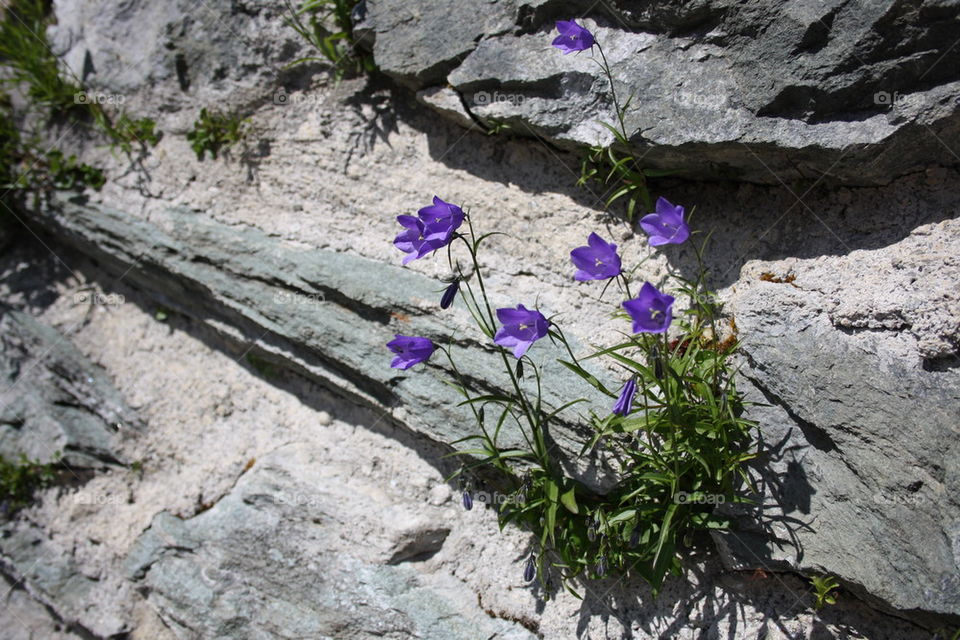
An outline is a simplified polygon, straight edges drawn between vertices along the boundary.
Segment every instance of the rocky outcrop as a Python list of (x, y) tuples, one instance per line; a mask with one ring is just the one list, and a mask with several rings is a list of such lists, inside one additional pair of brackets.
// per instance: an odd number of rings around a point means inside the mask
[[(0, 305), (0, 367), (4, 388), (0, 396), (0, 452), (9, 459), (16, 459), (22, 454), (32, 459), (48, 462), (58, 459), (72, 467), (87, 468), (117, 463), (115, 440), (125, 431), (135, 432), (142, 427), (138, 419), (115, 390), (111, 382), (59, 332), (6, 305)], [(93, 293), (77, 295), (92, 297)]]
[[(752, 519), (767, 526), (763, 533), (750, 526), (740, 533), (719, 536), (736, 557), (735, 566), (784, 565), (831, 572), (898, 609), (960, 614), (960, 374), (957, 346), (960, 335), (960, 309), (953, 285), (960, 280), (960, 227), (955, 220), (926, 227), (895, 247), (834, 257), (748, 265), (729, 304), (743, 337), (744, 375), (755, 387), (752, 399), (769, 405), (753, 410), (769, 450), (756, 468), (761, 500)], [(863, 286), (852, 292), (844, 283), (856, 277)], [(779, 283), (760, 278), (765, 272), (778, 274)]]
[[(330, 637), (459, 640), (487, 639), (532, 640), (537, 637), (519, 624), (491, 617), (482, 611), (459, 581), (418, 571), (417, 564), (439, 552), (449, 531), (440, 525), (444, 520), (443, 508), (417, 504), (399, 492), (388, 492), (357, 473), (354, 464), (331, 465), (322, 452), (289, 444), (260, 459), (214, 507), (185, 522), (165, 512), (156, 517), (128, 558), (129, 575), (149, 590), (151, 601), (179, 638), (245, 637), (306, 638)], [(381, 514), (382, 520), (370, 520), (371, 514)]]
[[(824, 176), (849, 184), (879, 184), (932, 164), (954, 165), (958, 159), (950, 144), (960, 136), (960, 73), (953, 63), (960, 15), (958, 3), (886, 1), (748, 4), (719, 0), (655, 3), (529, 2), (501, 0), (485, 3), (481, 20), (458, 19), (458, 11), (476, 12), (475, 2), (423, 3), (413, 0), (371, 0), (366, 25), (375, 35), (374, 56), (383, 72), (422, 92), (423, 102), (459, 120), (465, 109), (480, 120), (506, 122), (517, 135), (539, 137), (563, 146), (609, 144), (614, 137), (597, 122), (616, 122), (610, 90), (594, 52), (564, 56), (550, 47), (554, 20), (577, 17), (595, 34), (613, 71), (620, 100), (634, 96), (625, 122), (636, 154), (647, 167), (675, 171), (683, 177), (732, 179), (774, 184)], [(448, 84), (461, 96), (460, 105), (427, 88)]]

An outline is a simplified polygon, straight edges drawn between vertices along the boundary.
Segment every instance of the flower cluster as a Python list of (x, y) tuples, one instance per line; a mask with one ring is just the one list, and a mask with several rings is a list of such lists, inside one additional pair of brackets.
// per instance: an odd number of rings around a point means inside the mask
[[(749, 433), (757, 424), (741, 416), (744, 403), (733, 382), (734, 369), (728, 361), (736, 339), (717, 340), (720, 308), (705, 287), (706, 273), (702, 259), (703, 246), (692, 246), (700, 268), (695, 280), (672, 272), (670, 292), (690, 299), (690, 307), (674, 321), (674, 297), (645, 280), (634, 296), (631, 292), (632, 269), (625, 269), (617, 245), (592, 232), (584, 245), (570, 250), (574, 281), (615, 283), (622, 295), (617, 308), (631, 327), (626, 341), (579, 358), (559, 326), (537, 309), (520, 304), (495, 309), (488, 299), (478, 252), (483, 241), (497, 233), (475, 234), (472, 218), (459, 207), (435, 196), (431, 205), (397, 219), (403, 230), (394, 241), (406, 264), (446, 247), (451, 274), (438, 298), (441, 309), (448, 309), (459, 297), (504, 366), (507, 386), (492, 380), (479, 385), (457, 367), (453, 345), (438, 345), (425, 336), (398, 335), (386, 345), (394, 355), (391, 366), (403, 370), (428, 361), (438, 350), (449, 360), (450, 384), (474, 416), (478, 431), (450, 444), (475, 443), (454, 453), (470, 459), (453, 477), (460, 477), (464, 509), (471, 510), (475, 502), (490, 505), (474, 488), (477, 479), (498, 477), (509, 499), (495, 505), (500, 525), (517, 524), (531, 530), (535, 547), (522, 570), (525, 583), (538, 578), (547, 596), (553, 591), (552, 576), (559, 576), (569, 590), (571, 580), (584, 574), (602, 577), (612, 570), (638, 572), (657, 590), (668, 573), (681, 574), (678, 550), (692, 531), (727, 527), (703, 496), (733, 499), (751, 441)], [(609, 411), (572, 414), (567, 409), (588, 400), (583, 397), (556, 403), (540, 393), (545, 368), (528, 354), (532, 346), (545, 337), (566, 351), (559, 363), (615, 402)], [(604, 449), (619, 475), (614, 486), (600, 493), (568, 473), (551, 438), (551, 423), (588, 425), (591, 436), (579, 455)], [(684, 243), (692, 236), (684, 208), (661, 198), (636, 211), (652, 211), (638, 222), (652, 248)], [(559, 21), (554, 46), (567, 54), (595, 48), (613, 85), (602, 49), (591, 33), (573, 21)], [(583, 366), (584, 361), (607, 356), (630, 374), (617, 394)], [(465, 272), (454, 258), (453, 244), (468, 251), (472, 269)], [(628, 141), (621, 108), (617, 108), (624, 145)], [(471, 478), (472, 470), (481, 467), (493, 472)]]

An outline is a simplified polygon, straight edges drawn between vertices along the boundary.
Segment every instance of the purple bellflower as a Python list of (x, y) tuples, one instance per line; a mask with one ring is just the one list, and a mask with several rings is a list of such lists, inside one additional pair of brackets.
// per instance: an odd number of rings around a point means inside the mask
[(496, 313), (499, 320), (503, 325), (496, 333), (494, 341), (498, 345), (512, 349), (515, 357), (520, 359), (533, 343), (547, 334), (550, 322), (537, 310), (528, 310), (521, 303), (516, 309), (506, 308), (497, 309)]
[(672, 322), (672, 305), (674, 301), (674, 297), (661, 293), (649, 282), (645, 282), (637, 298), (623, 302), (623, 306), (633, 321), (633, 333), (664, 333)]
[(573, 20), (565, 21), (561, 20), (556, 22), (556, 28), (560, 35), (553, 40), (552, 45), (562, 51), (565, 55), (574, 52), (584, 51), (593, 47), (595, 43), (595, 39), (589, 30), (579, 25)]
[(465, 216), (461, 208), (434, 196), (432, 205), (419, 210), (419, 217), (404, 215), (397, 216), (397, 221), (406, 229), (394, 239), (395, 246), (408, 255), (403, 258), (403, 265), (422, 257), (449, 244), (455, 232), (463, 223)]
[(636, 376), (630, 378), (624, 385), (612, 411), (615, 414), (626, 416), (630, 413), (637, 388)]
[(656, 202), (656, 213), (652, 213), (645, 216), (640, 220), (640, 226), (649, 236), (648, 241), (651, 246), (658, 246), (666, 244), (682, 244), (689, 236), (690, 232), (689, 227), (684, 220), (685, 211), (683, 206), (672, 204), (661, 196)]
[(436, 348), (433, 342), (427, 338), (421, 337), (405, 336), (397, 334), (394, 339), (386, 345), (395, 355), (390, 367), (406, 370), (419, 363), (424, 362), (430, 358)]
[(574, 276), (575, 280), (580, 281), (609, 279), (618, 276), (621, 272), (621, 260), (616, 251), (617, 246), (604, 240), (595, 233), (591, 233), (588, 239), (588, 246), (579, 247), (571, 251), (570, 255), (573, 263), (578, 269)]
[(448, 245), (451, 240), (455, 231), (459, 228), (465, 219), (465, 215), (460, 207), (446, 202), (434, 195), (433, 205), (422, 208), (418, 212), (420, 220), (424, 223), (429, 241), (437, 244), (437, 248)]

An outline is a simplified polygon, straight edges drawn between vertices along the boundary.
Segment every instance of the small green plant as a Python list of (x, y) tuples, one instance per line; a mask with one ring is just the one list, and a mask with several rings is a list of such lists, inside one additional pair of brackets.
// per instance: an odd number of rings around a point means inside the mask
[(56, 115), (64, 115), (71, 111), (83, 111), (83, 106), (77, 104), (76, 97), (81, 91), (79, 84), (63, 79), (59, 60), (52, 52), (46, 40), (46, 33), (48, 5), (44, 0), (13, 0), (7, 5), (4, 19), (0, 24), (0, 61), (10, 71), (4, 83), (24, 86), (29, 99), (36, 104), (50, 108)]
[(98, 189), (106, 182), (101, 170), (78, 161), (76, 157), (49, 146), (44, 137), (49, 121), (64, 118), (75, 123), (93, 127), (109, 139), (113, 147), (131, 154), (135, 141), (143, 147), (156, 144), (160, 136), (153, 121), (147, 118), (133, 119), (123, 109), (112, 117), (99, 99), (92, 99), (78, 81), (53, 53), (46, 39), (46, 27), (49, 22), (49, 3), (44, 0), (13, 0), (6, 4), (0, 24), (0, 62), (5, 70), (0, 75), (0, 85), (20, 91), (31, 103), (26, 113), (18, 114), (6, 94), (0, 94), (0, 186), (4, 190), (0, 200), (4, 206), (0, 215), (10, 219), (27, 193), (39, 194), (52, 189), (74, 189), (86, 186)]
[(298, 9), (289, 0), (285, 0), (288, 15), (287, 22), (298, 34), (321, 54), (322, 58), (311, 56), (301, 58), (293, 62), (290, 66), (302, 63), (324, 59), (332, 64), (337, 83), (346, 75), (358, 75), (364, 72), (374, 72), (376, 68), (373, 57), (358, 50), (354, 36), (352, 14), (360, 0), (306, 0)]
[(0, 454), (0, 501), (3, 507), (3, 511), (8, 514), (28, 505), (31, 501), (35, 490), (49, 486), (55, 478), (55, 465), (29, 459), (22, 453), (17, 461), (9, 461)]
[(836, 603), (836, 594), (832, 592), (840, 586), (832, 575), (823, 575), (821, 576), (811, 576), (810, 581), (814, 589), (815, 602), (814, 609), (819, 610), (828, 604), (832, 605)]
[(235, 114), (227, 114), (211, 111), (203, 108), (194, 124), (194, 128), (187, 135), (187, 140), (191, 142), (191, 147), (201, 162), (208, 151), (215, 160), (222, 148), (231, 146), (241, 141), (246, 135), (247, 120), (241, 118)]

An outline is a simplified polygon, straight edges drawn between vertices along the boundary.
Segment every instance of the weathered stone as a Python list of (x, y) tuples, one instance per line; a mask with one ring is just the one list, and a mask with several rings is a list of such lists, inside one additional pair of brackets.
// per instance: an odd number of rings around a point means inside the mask
[[(439, 291), (443, 285), (409, 270), (343, 253), (295, 250), (255, 229), (236, 229), (181, 209), (171, 209), (151, 222), (131, 220), (121, 212), (64, 200), (47, 210), (41, 222), (59, 237), (125, 277), (125, 282), (150, 291), (164, 306), (203, 321), (242, 344), (255, 343), (243, 350), (268, 376), (271, 365), (294, 370), (391, 415), (419, 433), (444, 444), (475, 434), (475, 426), (456, 405), (463, 399), (445, 381), (455, 377), (439, 353), (429, 364), (404, 373), (389, 367), (390, 354), (385, 345), (397, 334), (422, 335), (442, 344), (449, 342), (450, 322), (465, 327), (472, 321), (460, 303), (442, 319), (429, 311), (439, 311)], [(498, 383), (509, 385), (502, 359), (477, 329), (460, 333), (452, 343), (464, 381), (477, 394), (502, 391)], [(585, 481), (599, 486), (611, 481), (597, 461), (575, 461), (584, 440), (573, 411), (562, 413), (549, 435), (567, 455), (566, 464), (581, 464), (577, 474)], [(569, 388), (581, 389), (581, 396), (600, 401), (600, 395), (551, 358), (542, 365), (544, 407), (557, 407), (570, 401)], [(502, 427), (501, 442), (505, 447), (522, 443), (521, 434), (509, 422)], [(523, 383), (528, 393), (537, 389), (530, 375)], [(486, 420), (492, 424), (497, 418), (491, 413)]]
[[(756, 468), (762, 502), (753, 514), (765, 529), (718, 535), (735, 566), (785, 565), (810, 573), (833, 573), (858, 589), (897, 608), (960, 615), (960, 373), (956, 357), (960, 320), (956, 284), (960, 279), (960, 224), (950, 221), (926, 227), (893, 247), (843, 256), (749, 264), (729, 304), (743, 338), (744, 374), (755, 387), (751, 399), (772, 405), (751, 410), (761, 426), (768, 451)], [(796, 277), (790, 282), (777, 283), (761, 280), (763, 272)], [(851, 280), (860, 283), (855, 291), (847, 287)]]
[[(613, 71), (620, 104), (633, 97), (625, 122), (632, 145), (647, 167), (675, 170), (679, 176), (746, 180), (771, 184), (826, 175), (850, 184), (879, 184), (931, 164), (955, 165), (957, 158), (949, 149), (960, 137), (960, 83), (951, 52), (960, 22), (960, 3), (911, 3), (895, 0), (876, 2), (745, 5), (719, 1), (634, 7), (629, 3), (519, 3), (491, 3), (483, 15), (498, 11), (501, 20), (514, 20), (514, 30), (500, 34), (480, 21), (471, 23), (480, 44), (464, 38), (457, 52), (472, 51), (446, 78), (479, 118), (508, 121), (519, 135), (536, 134), (565, 146), (607, 144), (614, 138), (599, 122), (616, 123), (610, 88), (594, 52), (563, 56), (551, 47), (553, 20), (592, 12), (582, 22), (594, 32)], [(442, 82), (438, 69), (453, 67), (451, 55), (429, 38), (405, 42), (403, 47), (381, 44), (381, 38), (394, 38), (392, 26), (409, 15), (384, 12), (369, 17), (377, 32), (376, 58), (380, 66), (420, 88)], [(416, 24), (432, 32), (450, 33), (449, 13), (469, 3), (423, 5), (416, 13)]]
[(446, 535), (429, 536), (429, 545), (421, 535), (430, 518), (441, 518), (441, 509), (400, 502), (348, 468), (338, 469), (318, 462), (317, 453), (300, 443), (281, 447), (257, 463), (222, 500), (208, 510), (184, 522), (166, 513), (159, 514), (130, 555), (128, 565), (131, 577), (144, 581), (150, 599), (168, 625), (182, 638), (253, 638), (266, 636), (282, 638), (423, 638), (427, 640), (472, 640), (479, 638), (530, 640), (537, 637), (516, 623), (488, 616), (459, 582), (419, 571), (406, 563), (417, 558), (405, 554), (405, 540), (420, 539), (418, 555), (436, 553)]
[(61, 453), (63, 462), (75, 467), (97, 467), (118, 462), (115, 451), (115, 440), (123, 430), (137, 431), (141, 426), (139, 421), (103, 374), (62, 335), (53, 328), (38, 322), (30, 316), (0, 303), (0, 373), (5, 387), (0, 394), (0, 452), (10, 460), (22, 454), (48, 463)]

